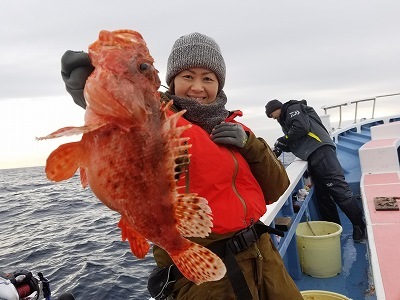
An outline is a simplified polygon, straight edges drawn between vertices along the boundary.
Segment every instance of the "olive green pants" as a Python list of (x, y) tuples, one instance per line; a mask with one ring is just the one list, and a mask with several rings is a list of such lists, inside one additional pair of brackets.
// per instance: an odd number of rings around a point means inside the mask
[[(293, 280), (287, 272), (280, 255), (273, 243), (268, 233), (262, 235), (258, 242), (235, 256), (244, 275), (253, 298), (253, 300), (302, 300), (303, 298)], [(220, 280), (212, 282), (207, 282), (197, 285), (183, 277), (176, 282), (174, 288), (174, 296), (168, 299), (185, 300), (221, 300), (236, 299), (236, 298), (229, 280), (226, 276)]]

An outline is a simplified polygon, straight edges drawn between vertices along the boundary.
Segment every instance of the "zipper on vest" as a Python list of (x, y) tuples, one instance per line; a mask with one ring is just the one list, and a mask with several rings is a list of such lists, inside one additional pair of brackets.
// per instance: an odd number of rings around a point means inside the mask
[(254, 244), (254, 245), (258, 258), (258, 259), (262, 260), (263, 258), (263, 257), (260, 250), (257, 245), (257, 243)]
[(255, 244), (254, 242), (254, 248), (257, 254), (257, 256), (255, 266), (255, 280), (259, 287), (260, 284), (261, 286), (262, 280), (263, 258), (263, 257), (260, 250), (257, 245), (257, 241)]
[(238, 198), (241, 202), (243, 206), (244, 212), (244, 217), (245, 215), (243, 222), (246, 226), (247, 206), (247, 205), (245, 201), (242, 196), (241, 196), (237, 190), (235, 183), (236, 178), (238, 173), (238, 162), (235, 155), (232, 150), (228, 148), (231, 153), (234, 163), (235, 168), (234, 169), (234, 173), (232, 179), (232, 188)]

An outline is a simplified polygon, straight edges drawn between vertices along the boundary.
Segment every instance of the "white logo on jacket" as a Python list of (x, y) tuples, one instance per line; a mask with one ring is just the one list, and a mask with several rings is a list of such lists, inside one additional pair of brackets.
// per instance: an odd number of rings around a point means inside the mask
[(300, 111), (297, 110), (289, 113), (290, 117), (291, 118), (295, 116), (300, 114)]

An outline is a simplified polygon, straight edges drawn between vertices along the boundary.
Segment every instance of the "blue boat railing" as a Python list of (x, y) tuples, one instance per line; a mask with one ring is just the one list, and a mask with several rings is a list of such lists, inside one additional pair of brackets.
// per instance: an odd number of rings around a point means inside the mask
[(316, 211), (313, 199), (313, 188), (310, 189), (308, 194), (303, 201), (297, 201), (300, 207), (299, 211), (295, 212), (293, 204), (293, 195), (306, 186), (309, 179), (307, 175), (307, 162), (297, 159), (286, 168), (286, 170), (291, 183), (283, 195), (279, 198), (277, 202), (267, 206), (267, 212), (261, 219), (261, 221), (268, 225), (276, 226), (275, 222), (276, 218), (285, 217), (291, 220), (290, 225), (285, 233), (284, 237), (280, 237), (272, 234), (271, 236), (273, 241), (285, 263), (287, 270), (294, 280), (300, 279), (303, 274), (301, 268), (297, 249), (296, 238), (296, 229), (299, 223), (305, 221), (318, 219), (317, 211)]

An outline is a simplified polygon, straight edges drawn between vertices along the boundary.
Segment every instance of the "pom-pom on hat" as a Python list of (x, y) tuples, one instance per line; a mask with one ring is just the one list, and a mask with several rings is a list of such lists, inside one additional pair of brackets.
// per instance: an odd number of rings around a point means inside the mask
[(268, 118), (271, 118), (271, 113), (278, 109), (280, 109), (282, 107), (282, 103), (278, 100), (275, 99), (268, 102), (265, 107), (265, 111)]
[(166, 83), (170, 85), (175, 76), (182, 71), (195, 67), (200, 67), (208, 69), (215, 73), (219, 84), (218, 91), (221, 91), (224, 87), (226, 71), (226, 66), (219, 47), (215, 40), (205, 35), (196, 32), (181, 37), (175, 41), (168, 59), (166, 75)]

